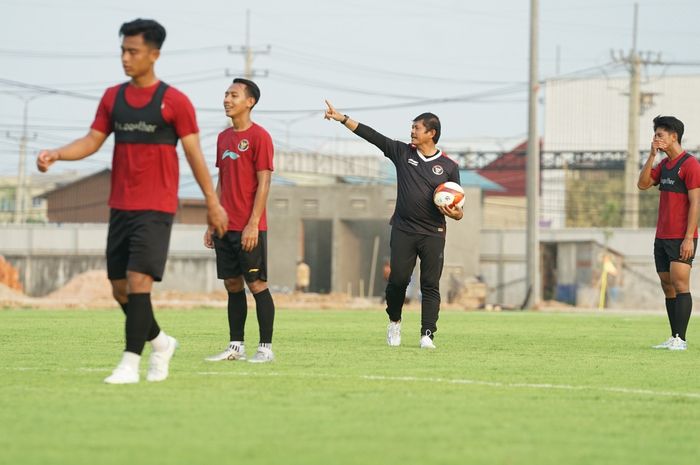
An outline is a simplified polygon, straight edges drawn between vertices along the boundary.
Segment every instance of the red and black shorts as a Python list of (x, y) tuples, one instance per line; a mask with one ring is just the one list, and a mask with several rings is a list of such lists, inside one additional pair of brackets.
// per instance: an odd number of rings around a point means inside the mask
[(678, 262), (685, 263), (691, 266), (694, 258), (697, 247), (698, 239), (694, 238), (694, 246), (693, 253), (688, 260), (682, 260), (680, 257), (680, 250), (683, 239), (662, 239), (656, 238), (654, 242), (654, 255), (656, 270), (658, 273), (670, 271), (670, 266), (671, 262)]
[(170, 213), (150, 210), (138, 210), (134, 211), (111, 209), (106, 253), (108, 278), (112, 280), (125, 279), (127, 271), (132, 271), (149, 275), (157, 282), (162, 280), (166, 262), (174, 215)]
[(243, 276), (246, 282), (251, 282), (259, 280), (267, 281), (267, 250), (266, 231), (259, 231), (257, 246), (250, 252), (243, 251), (241, 245), (241, 239), (242, 233), (239, 231), (227, 231), (223, 238), (219, 238), (215, 233), (213, 236), (216, 254), (217, 270), (217, 275), (219, 279), (228, 279)]

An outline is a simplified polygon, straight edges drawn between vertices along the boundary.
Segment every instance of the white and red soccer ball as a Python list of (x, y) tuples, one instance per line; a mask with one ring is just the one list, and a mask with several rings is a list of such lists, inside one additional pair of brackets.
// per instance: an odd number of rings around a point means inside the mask
[(446, 182), (441, 184), (435, 189), (433, 199), (436, 206), (459, 206), (461, 209), (464, 205), (465, 201), (464, 191), (460, 185), (454, 182)]

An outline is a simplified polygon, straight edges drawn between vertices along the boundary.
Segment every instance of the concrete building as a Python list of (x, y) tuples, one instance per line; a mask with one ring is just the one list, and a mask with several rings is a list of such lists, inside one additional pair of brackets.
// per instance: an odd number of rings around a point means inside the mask
[[(32, 174), (26, 178), (25, 188), (27, 192), (22, 215), (22, 222), (37, 223), (46, 222), (47, 208), (47, 203), (42, 194), (61, 185), (75, 180), (81, 177), (79, 173), (72, 171), (61, 173)], [(18, 180), (16, 176), (5, 176), (0, 178), (0, 223), (11, 223), (15, 221), (17, 207), (16, 202)]]
[[(381, 271), (384, 258), (389, 256), (389, 219), (395, 203), (395, 186), (336, 185), (311, 187), (273, 186), (268, 206), (268, 260), (270, 284), (278, 291), (294, 290), (296, 262), (301, 258), (311, 267), (311, 290), (319, 292), (350, 292), (353, 296), (381, 295), (385, 285)], [(0, 230), (0, 253), (18, 268), (27, 293), (31, 295), (44, 295), (63, 285), (74, 275), (87, 270), (104, 268), (107, 224), (51, 224), (47, 225), (20, 225)], [(174, 228), (167, 271), (160, 289), (199, 292), (212, 291), (221, 285), (215, 277), (214, 253), (202, 246), (203, 226), (177, 224)], [(452, 276), (474, 276), (479, 271), (480, 192), (479, 188), (466, 188), (465, 193), (470, 212), (459, 223), (449, 220), (443, 279), (444, 284)]]
[[(109, 210), (108, 201), (110, 193), (111, 179), (111, 169), (103, 169), (103, 170), (58, 184), (52, 189), (47, 191), (36, 197), (35, 201), (40, 200), (45, 202), (45, 215), (41, 222), (58, 223), (107, 223), (109, 219)], [(186, 198), (179, 198), (179, 204), (175, 219), (175, 223), (190, 224), (206, 224), (206, 210), (202, 200)], [(194, 179), (183, 178), (181, 182), (193, 184), (199, 189)]]

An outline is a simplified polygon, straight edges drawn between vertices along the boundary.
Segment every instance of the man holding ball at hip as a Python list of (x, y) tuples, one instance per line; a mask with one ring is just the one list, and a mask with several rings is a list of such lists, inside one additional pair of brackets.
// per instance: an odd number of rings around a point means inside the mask
[(407, 287), (418, 256), (420, 260), (420, 283), (422, 295), (422, 306), (420, 348), (434, 349), (433, 337), (436, 331), (440, 304), (439, 282), (443, 269), (446, 228), (445, 216), (458, 220), (462, 219), (464, 210), (458, 205), (435, 206), (433, 195), (436, 188), (446, 182), (460, 183), (458, 165), (435, 147), (440, 135), (440, 122), (438, 117), (431, 113), (424, 113), (416, 117), (411, 125), (411, 144), (393, 140), (337, 111), (330, 102), (326, 101), (325, 119), (337, 121), (356, 134), (379, 148), (396, 167), (397, 183), (397, 197), (395, 209), (390, 222), (392, 226), (390, 244), (391, 249), (390, 266), (391, 270), (386, 290), (387, 312), (389, 319), (387, 342), (389, 346), (399, 346), (401, 341), (401, 316)]

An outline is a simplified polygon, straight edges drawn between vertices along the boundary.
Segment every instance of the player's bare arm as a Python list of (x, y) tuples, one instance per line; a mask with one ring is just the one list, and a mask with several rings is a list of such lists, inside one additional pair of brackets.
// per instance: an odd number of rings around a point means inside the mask
[(339, 112), (338, 112), (328, 100), (324, 100), (327, 106), (324, 116), (325, 120), (332, 120), (340, 122), (349, 129), (354, 132), (358, 126), (358, 122)]
[(688, 220), (686, 232), (684, 239), (681, 245), (680, 255), (682, 260), (688, 260), (693, 255), (694, 249), (694, 234), (700, 215), (700, 188), (688, 190), (689, 207), (688, 210)]
[(217, 232), (220, 238), (225, 234), (228, 223), (228, 216), (223, 208), (215, 191), (202, 153), (198, 134), (190, 134), (181, 139), (182, 144), (185, 154), (194, 176), (204, 195), (207, 207), (207, 222), (211, 229)]
[[(205, 231), (204, 238), (204, 246), (213, 250), (215, 246), (212, 237), (214, 231), (212, 227), (208, 226)], [(220, 199), (221, 193), (220, 182), (220, 178), (217, 178), (216, 191), (217, 198)]]
[(94, 129), (92, 129), (83, 137), (75, 140), (67, 145), (57, 149), (43, 150), (38, 154), (36, 162), (39, 172), (46, 172), (53, 163), (59, 160), (66, 161), (73, 161), (85, 158), (97, 152), (103, 144), (108, 135)]
[(258, 245), (259, 223), (266, 206), (271, 182), (271, 170), (262, 170), (257, 172), (257, 176), (258, 186), (255, 197), (252, 212), (247, 224), (244, 228), (241, 235), (241, 246), (244, 251), (249, 252), (253, 250)]

